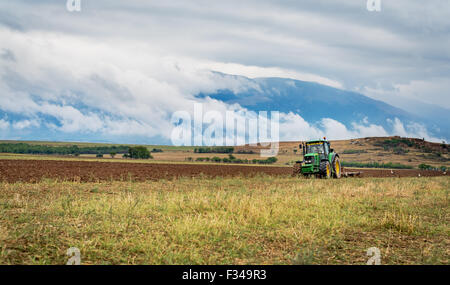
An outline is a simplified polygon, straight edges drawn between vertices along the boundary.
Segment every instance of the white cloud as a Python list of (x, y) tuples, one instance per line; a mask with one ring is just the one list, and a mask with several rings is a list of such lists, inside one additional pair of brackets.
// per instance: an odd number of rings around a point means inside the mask
[(324, 118), (315, 124), (311, 124), (307, 122), (298, 114), (289, 113), (280, 115), (281, 119), (280, 126), (280, 140), (303, 140), (318, 139), (324, 137), (333, 140), (337, 140), (362, 137), (375, 136), (387, 136), (388, 134), (382, 126), (359, 124), (355, 122), (352, 123), (352, 129), (348, 129), (344, 124), (336, 120), (328, 118)]
[[(3, 78), (10, 77), (8, 81), (0, 80), (0, 87), (3, 95), (0, 106), (3, 110), (29, 116), (48, 115), (58, 119), (61, 126), (50, 125), (64, 132), (100, 132), (120, 135), (135, 133), (150, 137), (158, 135), (169, 138), (170, 122), (170, 115), (177, 110), (192, 109), (193, 103), (197, 101), (192, 95), (201, 91), (213, 91), (219, 88), (231, 87), (238, 91), (244, 87), (247, 82), (230, 77), (224, 78), (208, 71), (197, 69), (191, 61), (181, 58), (162, 58), (143, 52), (137, 52), (129, 47), (111, 47), (89, 40), (47, 33), (27, 34), (0, 29), (0, 36), (2, 44), (15, 51), (17, 59), (12, 74), (7, 65), (0, 66), (0, 73)], [(219, 110), (228, 108), (225, 104), (215, 100), (203, 99), (204, 103)], [(24, 128), (30, 126), (24, 122), (16, 124), (16, 128)], [(40, 49), (43, 44), (47, 49)]]
[(203, 67), (213, 70), (228, 74), (240, 75), (245, 76), (250, 78), (267, 77), (276, 77), (296, 79), (297, 80), (314, 82), (333, 87), (338, 88), (343, 88), (343, 84), (337, 81), (327, 78), (313, 74), (304, 73), (287, 69), (271, 67), (248, 66), (244, 65), (235, 63), (227, 63), (211, 62), (202, 64)]
[(280, 114), (280, 141), (304, 140), (317, 139), (324, 137), (333, 140), (338, 140), (354, 138), (369, 137), (377, 137), (396, 136), (409, 137), (424, 138), (429, 141), (440, 142), (444, 139), (432, 136), (423, 125), (416, 123), (412, 123), (405, 125), (397, 118), (388, 121), (392, 126), (392, 130), (388, 131), (380, 125), (370, 124), (366, 118), (361, 122), (353, 122), (350, 129), (340, 122), (329, 118), (325, 118), (314, 124), (308, 123), (298, 114), (289, 113), (287, 114)]
[(39, 127), (40, 124), (39, 123), (37, 120), (20, 120), (22, 121), (17, 121), (12, 123), (12, 127), (15, 129), (20, 130), (27, 129), (25, 128)]
[(428, 104), (433, 104), (445, 108), (450, 109), (450, 92), (450, 79), (446, 77), (435, 77), (427, 80), (414, 80), (403, 83), (393, 84), (392, 86), (388, 87), (380, 85), (374, 87), (366, 86), (359, 90), (357, 90), (375, 99), (382, 100), (388, 103), (401, 107), (408, 108), (408, 101), (411, 100)]
[(397, 118), (393, 119), (395, 120), (389, 120), (388, 118), (388, 122), (392, 124), (393, 126), (392, 134), (404, 137), (409, 137), (424, 138), (429, 141), (436, 142), (441, 142), (445, 139), (441, 138), (438, 138), (430, 135), (426, 128), (421, 124), (413, 122), (406, 125)]
[(360, 124), (353, 122), (352, 125), (353, 128), (356, 132), (358, 137), (366, 137), (383, 136), (387, 136), (389, 135), (387, 131), (381, 126), (373, 124), (370, 124), (367, 120), (363, 120), (362, 124)]
[(304, 120), (300, 115), (292, 113), (285, 114), (281, 112), (280, 117), (280, 140), (282, 141), (287, 140), (285, 141), (298, 140), (305, 140), (315, 138), (319, 138), (323, 136), (323, 131), (313, 126)]
[(4, 119), (0, 119), (0, 130), (6, 130), (8, 129), (10, 125), (9, 122)]

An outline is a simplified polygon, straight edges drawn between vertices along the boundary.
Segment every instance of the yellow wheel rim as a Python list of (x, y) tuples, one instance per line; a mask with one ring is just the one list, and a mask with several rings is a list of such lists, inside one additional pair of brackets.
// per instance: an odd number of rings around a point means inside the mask
[(338, 161), (336, 161), (335, 170), (336, 168), (336, 174), (338, 174), (339, 176), (340, 170), (340, 165)]
[(330, 168), (328, 163), (327, 166), (327, 170), (326, 168), (327, 173), (327, 177), (331, 176), (330, 175)]

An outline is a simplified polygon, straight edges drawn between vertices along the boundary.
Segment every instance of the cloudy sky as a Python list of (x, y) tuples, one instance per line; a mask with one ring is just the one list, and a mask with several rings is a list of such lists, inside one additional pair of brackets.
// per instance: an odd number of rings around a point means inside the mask
[[(334, 87), (358, 92), (412, 112), (420, 112), (423, 103), (430, 110), (450, 111), (450, 3), (446, 0), (421, 1), (403, 0), (381, 0), (381, 12), (368, 12), (365, 0), (265, 1), (214, 1), (210, 0), (196, 1), (81, 0), (81, 12), (68, 12), (65, 0), (45, 1), (19, 0), (11, 1), (1, 0), (0, 5), (0, 112), (0, 138), (19, 138), (29, 130), (43, 128), (69, 134), (79, 134), (104, 134), (124, 136), (151, 138), (157, 137), (168, 138), (172, 127), (169, 118), (174, 111), (186, 109), (191, 111), (197, 92), (211, 92), (223, 88), (238, 90), (247, 86), (245, 80), (219, 77), (214, 71), (250, 77), (284, 77), (316, 82)], [(214, 100), (201, 99), (207, 108), (222, 110), (237, 108)], [(356, 125), (353, 130), (345, 129), (335, 138), (363, 135)], [(410, 134), (400, 124), (397, 129), (399, 135)], [(384, 130), (367, 134), (387, 134)], [(427, 135), (425, 130), (411, 135)]]

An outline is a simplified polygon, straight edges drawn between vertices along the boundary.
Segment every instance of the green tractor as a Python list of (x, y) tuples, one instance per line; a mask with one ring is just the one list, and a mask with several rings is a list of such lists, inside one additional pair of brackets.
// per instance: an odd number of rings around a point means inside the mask
[(342, 169), (338, 154), (330, 147), (330, 142), (325, 139), (306, 141), (308, 142), (298, 145), (303, 151), (304, 161), (296, 161), (293, 171), (294, 176), (301, 174), (306, 177), (313, 176), (324, 178), (341, 178), (342, 173)]

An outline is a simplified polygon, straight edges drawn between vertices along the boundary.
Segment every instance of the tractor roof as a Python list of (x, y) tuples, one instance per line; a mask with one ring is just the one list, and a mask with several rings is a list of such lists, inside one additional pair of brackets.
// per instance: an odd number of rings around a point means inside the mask
[(319, 139), (317, 140), (310, 140), (306, 142), (307, 144), (312, 143), (319, 143), (326, 142), (328, 141), (323, 139)]

